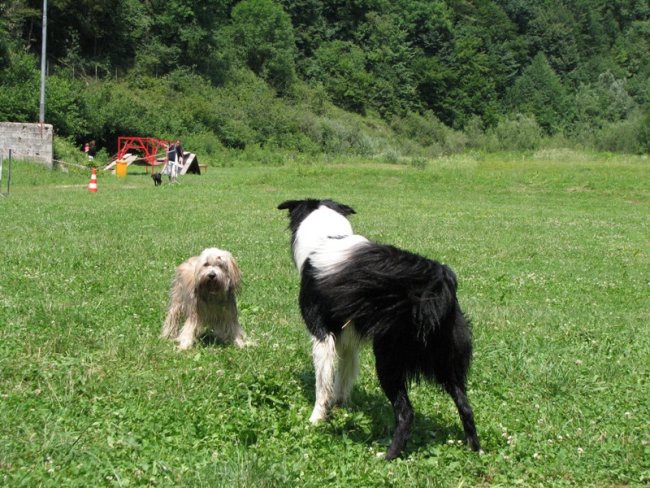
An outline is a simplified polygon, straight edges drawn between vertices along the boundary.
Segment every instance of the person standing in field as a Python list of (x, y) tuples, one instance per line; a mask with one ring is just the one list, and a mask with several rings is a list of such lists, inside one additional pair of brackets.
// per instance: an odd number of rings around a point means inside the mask
[(179, 167), (179, 171), (184, 164), (184, 150), (180, 140), (177, 140), (175, 143), (176, 157), (176, 161)]
[(87, 152), (89, 161), (94, 161), (94, 158), (96, 154), (96, 143), (93, 139), (88, 145), (88, 150)]
[(177, 153), (176, 144), (172, 142), (168, 147), (167, 152), (167, 162), (162, 172), (162, 173), (167, 175), (171, 183), (176, 183), (179, 170), (179, 165), (177, 159)]

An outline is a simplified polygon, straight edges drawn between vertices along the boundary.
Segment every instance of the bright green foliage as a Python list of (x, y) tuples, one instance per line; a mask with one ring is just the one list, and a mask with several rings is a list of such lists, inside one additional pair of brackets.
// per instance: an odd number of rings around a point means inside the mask
[(17, 51), (10, 55), (8, 61), (8, 66), (0, 72), (0, 121), (31, 121), (38, 120), (39, 108), (39, 74), (36, 58), (28, 54)]
[(489, 128), (484, 137), (483, 145), (489, 150), (494, 151), (505, 150), (528, 151), (537, 149), (540, 145), (542, 141), (543, 131), (533, 115), (529, 115), (515, 114), (501, 119), (495, 127)]
[(650, 110), (646, 110), (644, 114), (641, 115), (640, 119), (639, 138), (639, 142), (641, 151), (646, 153), (650, 153)]
[(392, 120), (391, 125), (398, 135), (405, 137), (416, 142), (422, 146), (430, 149), (437, 154), (447, 154), (457, 152), (463, 149), (468, 142), (465, 134), (453, 130), (446, 126), (437, 118), (433, 112), (427, 111), (422, 115), (411, 112), (402, 117), (398, 117)]
[(593, 146), (599, 149), (614, 152), (623, 152), (648, 153), (648, 139), (650, 119), (639, 112), (635, 112), (627, 118), (608, 124), (594, 133)]

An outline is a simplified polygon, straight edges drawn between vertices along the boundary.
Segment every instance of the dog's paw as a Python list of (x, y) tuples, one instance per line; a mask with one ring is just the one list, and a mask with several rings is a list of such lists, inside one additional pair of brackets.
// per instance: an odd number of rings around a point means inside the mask
[(188, 350), (192, 348), (193, 347), (193, 343), (192, 342), (182, 341), (184, 342), (179, 342), (177, 348), (180, 351)]
[(309, 422), (314, 425), (319, 423), (325, 421), (327, 417), (327, 412), (322, 409), (323, 408), (315, 407), (310, 417)]
[(256, 346), (257, 344), (256, 342), (250, 339), (246, 338), (236, 338), (234, 341), (234, 345), (239, 348), (243, 348)]

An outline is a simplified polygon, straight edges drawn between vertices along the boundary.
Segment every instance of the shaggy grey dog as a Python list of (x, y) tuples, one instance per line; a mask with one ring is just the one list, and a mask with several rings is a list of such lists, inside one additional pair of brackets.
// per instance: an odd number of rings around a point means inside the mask
[(192, 348), (197, 339), (203, 335), (210, 335), (224, 343), (243, 347), (249, 344), (239, 322), (235, 295), (239, 289), (241, 281), (241, 274), (235, 260), (230, 252), (215, 248), (207, 248), (199, 255), (190, 258), (177, 267), (170, 293), (170, 303), (168, 312), (162, 331), (162, 337), (176, 340), (180, 349)]

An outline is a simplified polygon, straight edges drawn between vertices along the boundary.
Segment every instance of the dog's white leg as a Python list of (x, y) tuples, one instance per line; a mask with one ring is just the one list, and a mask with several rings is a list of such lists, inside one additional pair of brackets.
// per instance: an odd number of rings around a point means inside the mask
[(197, 318), (193, 313), (187, 319), (176, 340), (179, 345), (179, 349), (183, 350), (192, 348), (196, 339), (198, 334), (199, 326)]
[(328, 334), (324, 340), (320, 340), (313, 338), (313, 343), (312, 352), (315, 370), (316, 390), (316, 397), (314, 409), (310, 417), (310, 423), (316, 423), (323, 420), (327, 417), (328, 410), (332, 402), (334, 387), (334, 375), (336, 359), (336, 347), (333, 335)]
[(336, 345), (336, 349), (339, 359), (338, 367), (335, 375), (334, 394), (334, 403), (341, 404), (346, 404), (349, 400), (352, 389), (359, 372), (359, 355), (358, 351), (359, 345), (359, 339), (356, 333), (353, 329), (348, 329), (343, 332)]
[(243, 330), (237, 322), (234, 327), (235, 332), (233, 342), (236, 347), (243, 348), (251, 344), (247, 338)]

